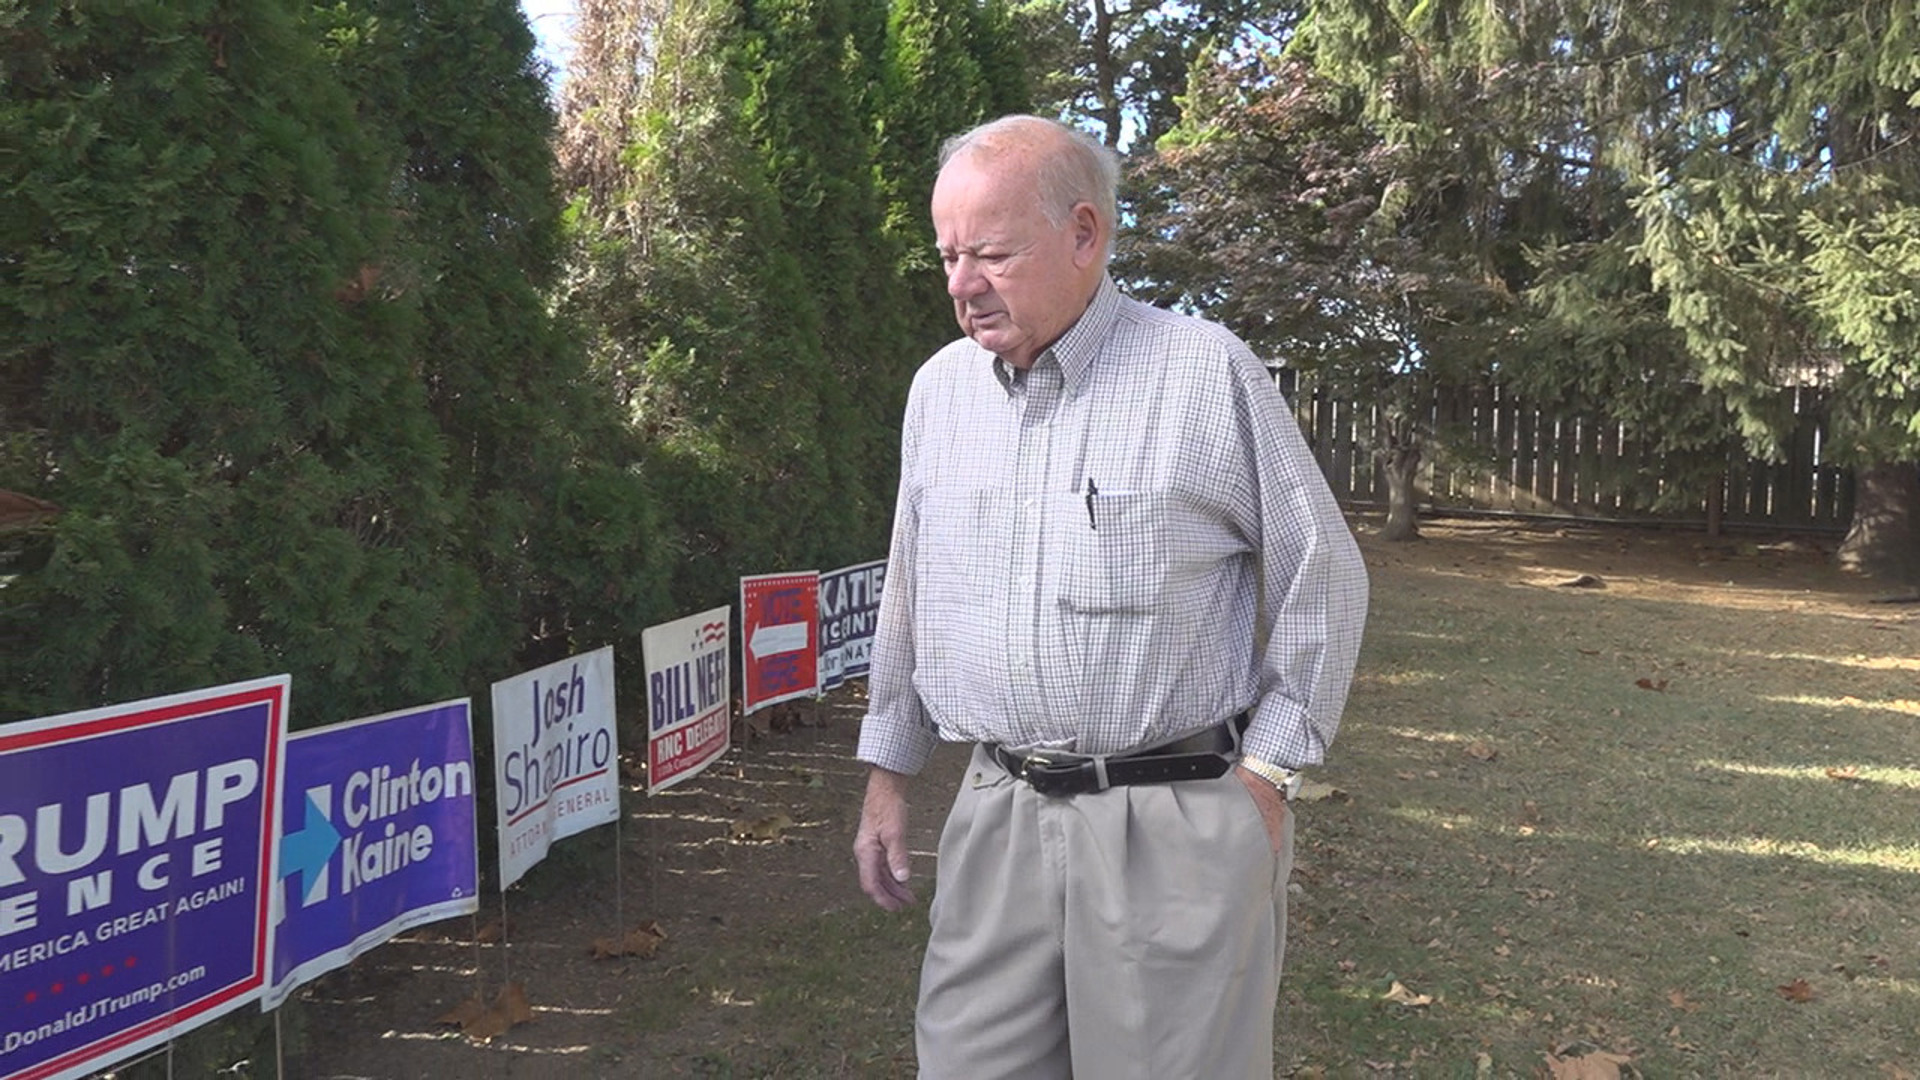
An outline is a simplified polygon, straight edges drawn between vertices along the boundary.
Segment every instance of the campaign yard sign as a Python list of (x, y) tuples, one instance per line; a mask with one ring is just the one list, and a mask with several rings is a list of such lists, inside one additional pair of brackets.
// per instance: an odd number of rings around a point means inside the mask
[(648, 789), (649, 795), (695, 775), (726, 753), (730, 745), (729, 607), (722, 607), (643, 630), (641, 637), (647, 676), (649, 727), (648, 750)]
[(743, 715), (784, 700), (815, 695), (818, 691), (819, 574), (812, 571), (742, 577), (741, 582), (743, 677)]
[(62, 1080), (87, 1074), (186, 1032), (258, 997), (265, 981), (270, 947), (269, 886), (273, 881), (278, 802), (290, 678), (280, 676), (0, 726), (0, 1076), (8, 1080)]
[(547, 855), (552, 842), (619, 818), (613, 649), (609, 646), (492, 684), (492, 701), (497, 818), (501, 887), (504, 891)]
[(819, 582), (819, 680), (821, 692), (832, 690), (850, 679), (865, 677), (869, 673), (870, 657), (886, 570), (886, 560), (882, 559), (823, 573)]
[(299, 986), (350, 961), (409, 927), (477, 911), (476, 805), (469, 700), (458, 699), (291, 734), (287, 742), (278, 882), (273, 892), (276, 929), (269, 982), (262, 996), (262, 1010), (275, 1009)]

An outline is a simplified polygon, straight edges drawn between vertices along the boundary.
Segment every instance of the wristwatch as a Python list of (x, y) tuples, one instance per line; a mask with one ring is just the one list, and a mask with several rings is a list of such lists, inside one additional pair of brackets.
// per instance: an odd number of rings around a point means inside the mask
[(1243, 755), (1238, 763), (1244, 768), (1272, 784), (1281, 793), (1284, 798), (1290, 801), (1298, 794), (1303, 778), (1298, 771), (1278, 766), (1251, 756)]

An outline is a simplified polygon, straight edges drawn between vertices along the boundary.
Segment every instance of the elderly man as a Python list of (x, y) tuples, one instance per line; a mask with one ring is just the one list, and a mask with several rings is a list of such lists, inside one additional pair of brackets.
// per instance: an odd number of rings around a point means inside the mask
[(941, 739), (977, 744), (942, 836), (916, 1020), (922, 1078), (1270, 1078), (1293, 825), (1286, 799), (1297, 769), (1320, 762), (1339, 722), (1364, 624), (1367, 579), (1351, 534), (1267, 371), (1228, 330), (1123, 298), (1105, 271), (1115, 224), (1116, 157), (1098, 142), (1048, 119), (1014, 115), (986, 124), (947, 143), (931, 203), (937, 242), (963, 338), (942, 349), (917, 373), (905, 415), (898, 508), (857, 756), (872, 766), (855, 849), (863, 890), (889, 911), (910, 904), (906, 788)]

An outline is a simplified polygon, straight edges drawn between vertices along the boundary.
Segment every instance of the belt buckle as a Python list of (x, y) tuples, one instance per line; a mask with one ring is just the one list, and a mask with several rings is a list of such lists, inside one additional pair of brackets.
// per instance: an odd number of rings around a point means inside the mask
[(1049, 797), (1075, 793), (1079, 790), (1074, 783), (1084, 773), (1093, 771), (1091, 758), (1075, 759), (1056, 759), (1048, 757), (1044, 752), (1033, 752), (1024, 757), (1019, 776), (1036, 792)]

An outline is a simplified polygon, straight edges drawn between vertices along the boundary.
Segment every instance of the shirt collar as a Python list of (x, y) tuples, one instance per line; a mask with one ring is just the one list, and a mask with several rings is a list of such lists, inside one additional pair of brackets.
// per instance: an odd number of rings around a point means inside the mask
[[(1051, 346), (1036, 358), (1036, 364), (1050, 355), (1061, 366), (1064, 386), (1070, 390), (1079, 384), (1090, 369), (1118, 314), (1121, 296), (1110, 276), (1103, 274), (1094, 296), (1080, 318)], [(994, 375), (1009, 393), (1020, 379), (1020, 372), (996, 356), (991, 358)]]

